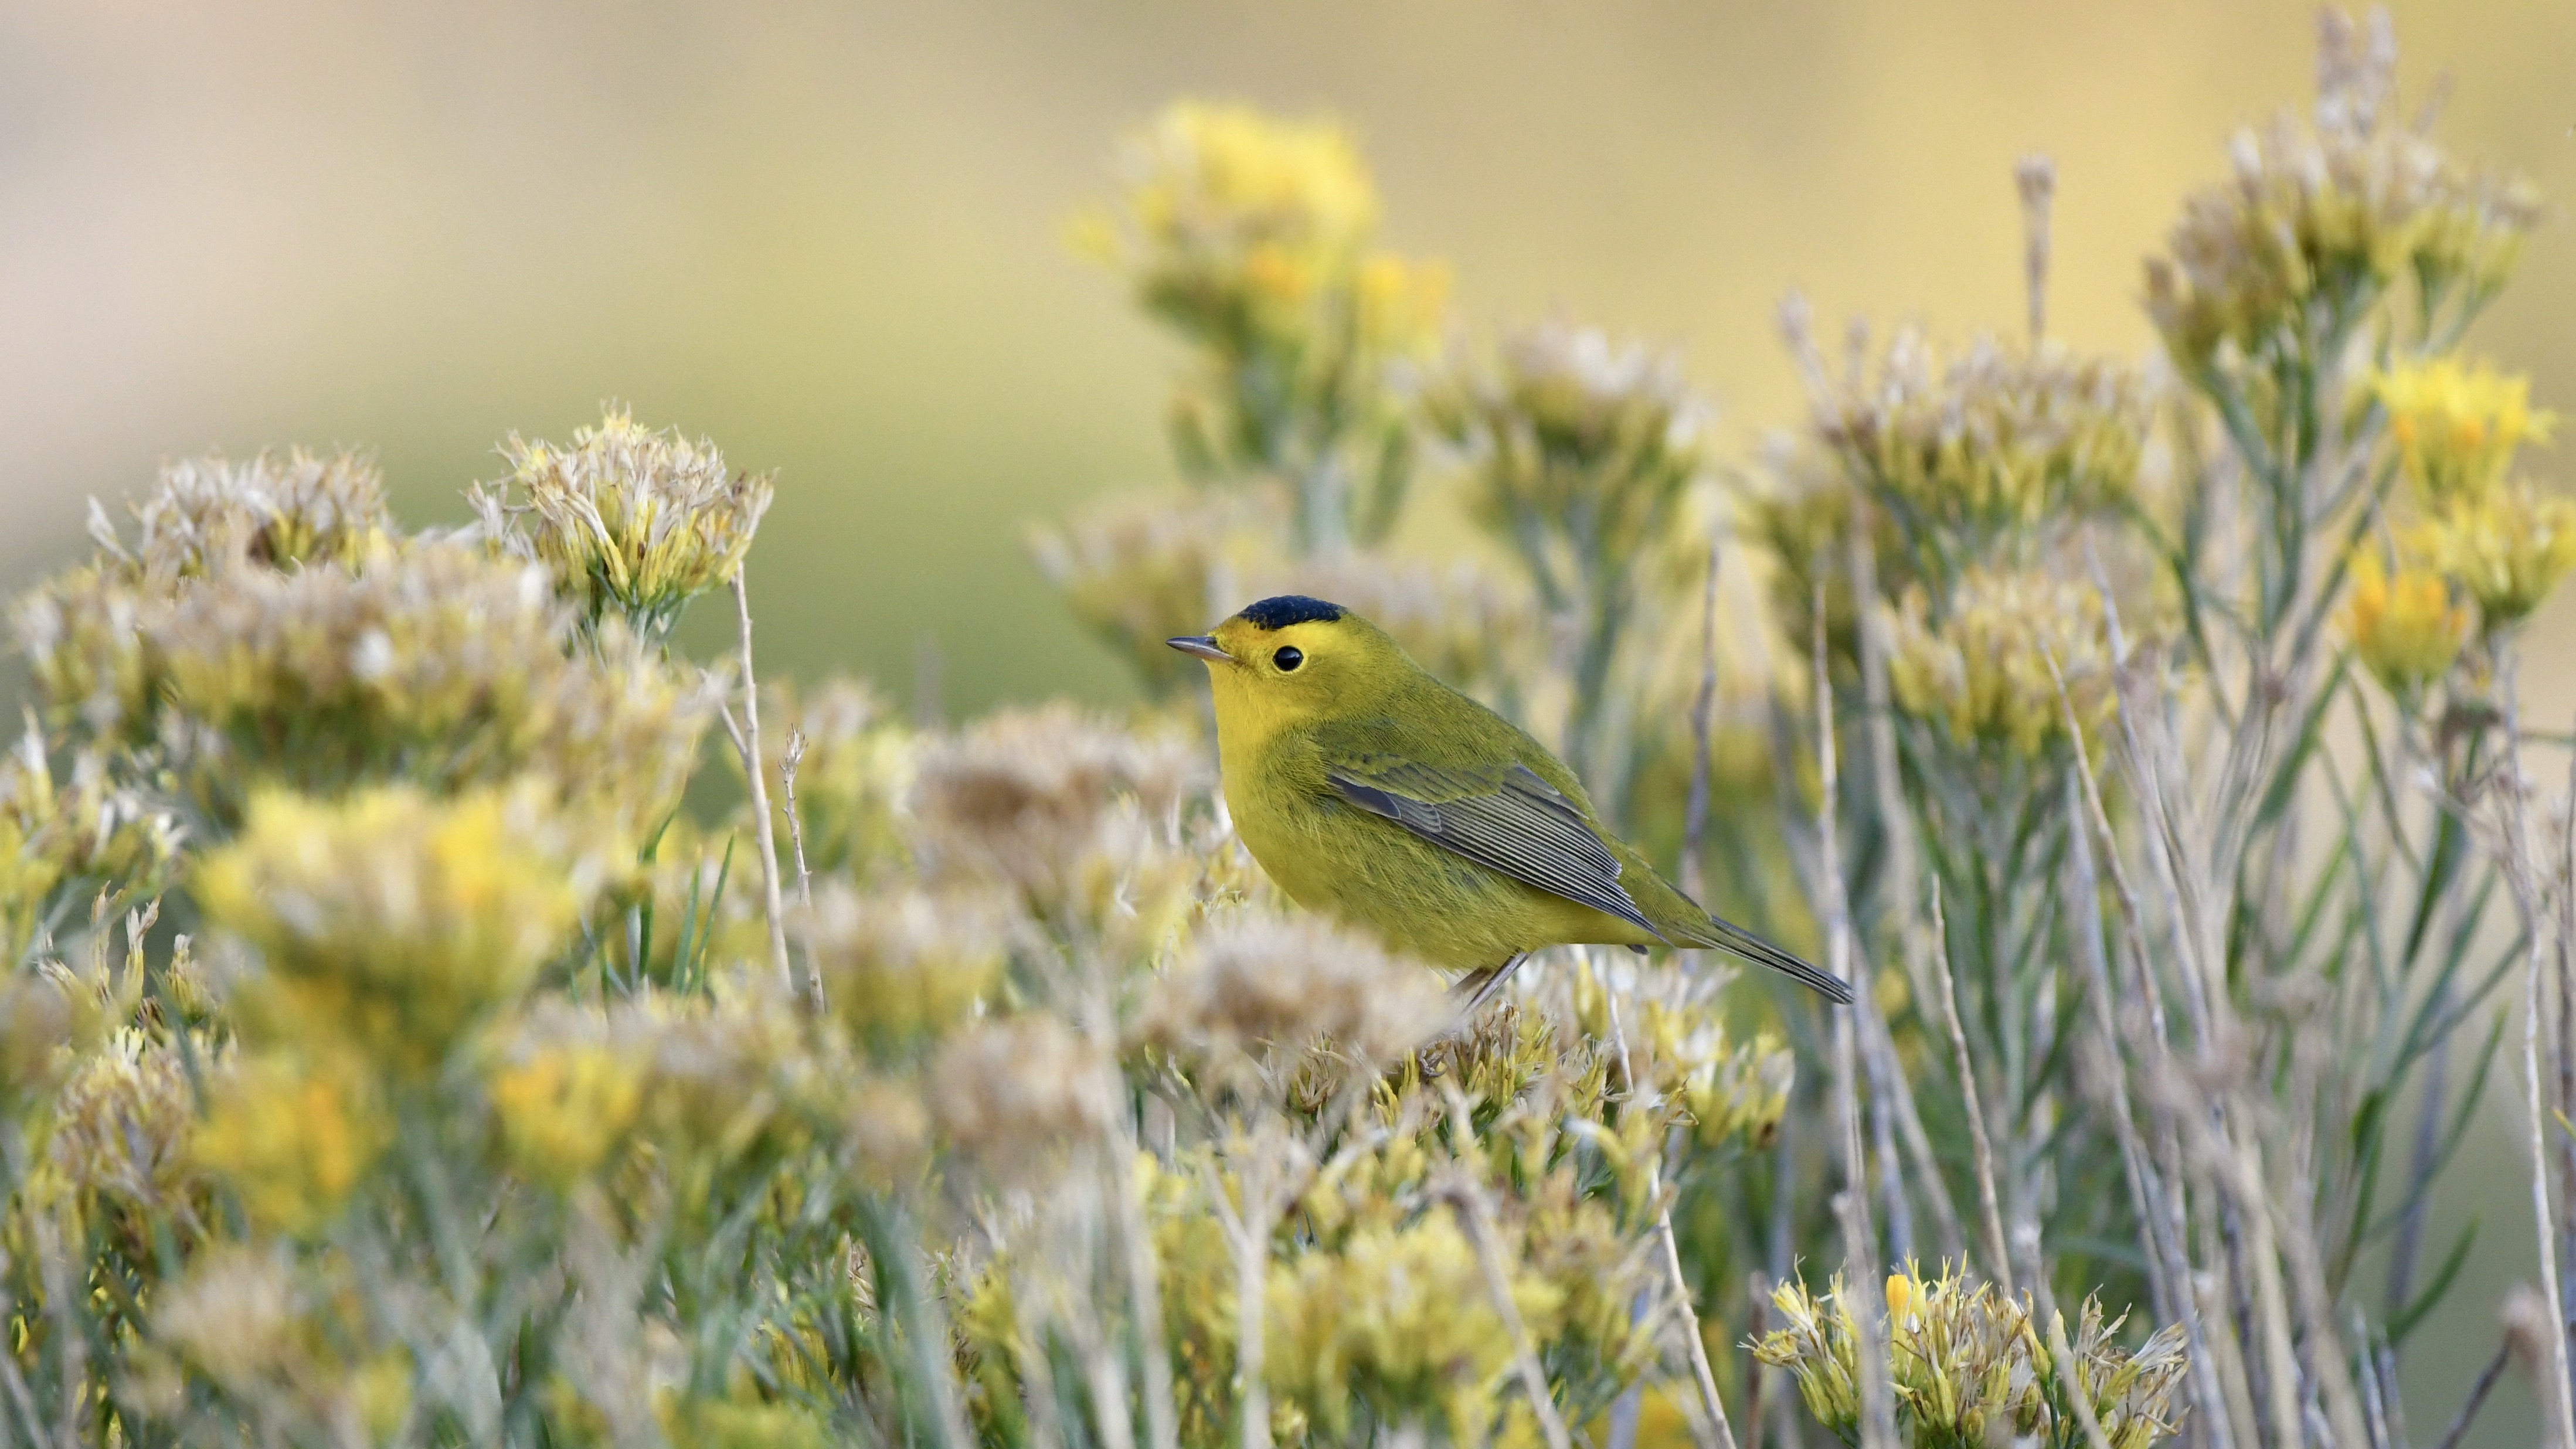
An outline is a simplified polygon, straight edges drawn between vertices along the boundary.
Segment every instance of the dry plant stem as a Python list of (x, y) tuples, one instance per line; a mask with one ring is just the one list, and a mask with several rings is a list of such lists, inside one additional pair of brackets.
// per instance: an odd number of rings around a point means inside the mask
[(2035, 349), (2045, 334), (2047, 283), (2051, 257), (2051, 209), (2055, 179), (2054, 161), (2046, 155), (2035, 154), (2022, 159), (2015, 167), (2015, 178), (2022, 205), (2025, 229), (2025, 276), (2027, 296), (2029, 339)]
[[(2057, 1308), (2050, 1285), (2044, 1273), (2035, 1277), (2034, 1284), (2040, 1303), (2040, 1310), (2047, 1320), (2050, 1352), (2068, 1389), (2067, 1396), (2091, 1449), (2112, 1449), (2099, 1421), (2088, 1393), (2084, 1391), (2078, 1373), (2078, 1361), (2065, 1334), (2063, 1319)], [(2037, 1255), (2037, 1246), (2034, 1242), (2032, 1254)]]
[(31, 1449), (48, 1449), (52, 1441), (45, 1431), (31, 1393), (12, 1356), (0, 1356), (0, 1384), (5, 1384), (13, 1406), (17, 1411)]
[[(2156, 1125), (2164, 1201), (2161, 1218), (2150, 1222), (2150, 1245), (2163, 1255), (2191, 1352), (2191, 1379), (2203, 1429), (2214, 1449), (2232, 1449), (2234, 1422), (2251, 1426), (2250, 1405), (2230, 1398), (2229, 1385), (2242, 1391), (2244, 1375), (2233, 1338), (2214, 1339), (2207, 1333), (2187, 1249), (2190, 1229), (2184, 1161), (2173, 1105), (2182, 1074), (2173, 1057), (2160, 989), (2151, 978), (2145, 927), (2137, 893), (2120, 856), (2118, 838), (2106, 811), (2082, 732), (2059, 679), (2060, 701), (2069, 718), (2075, 749), (2075, 774), (2120, 916), (2135, 998), (2132, 1020), (2140, 1013), (2146, 1019), (2136, 1027), (2150, 1074), (2148, 1096)], [(2138, 735), (2125, 719), (2126, 700), (2115, 691), (2115, 705), (2123, 711), (2124, 737), (2135, 761)], [(2117, 660), (2117, 613), (2104, 592)], [(2227, 1354), (2223, 1368), (2214, 1346)]]
[(1103, 1164), (1106, 1191), (1111, 1203), (1132, 1310), (1137, 1322), (1147, 1440), (1152, 1449), (1177, 1449), (1177, 1424), (1170, 1358), (1164, 1332), (1158, 1270), (1132, 1166), (1139, 1152), (1135, 1143), (1127, 1139), (1123, 1112), (1111, 1118), (1120, 1123), (1120, 1160)]
[[(1748, 1420), (1745, 1449), (1761, 1449), (1765, 1427), (1763, 1418), (1765, 1366), (1748, 1354), (1745, 1409)], [(1748, 1277), (1748, 1343), (1758, 1343), (1769, 1333), (1768, 1316), (1770, 1285), (1769, 1275), (1756, 1268)]]
[(755, 822), (755, 836), (762, 863), (765, 914), (773, 967), (789, 991), (802, 995), (819, 1011), (819, 992), (800, 991), (787, 950), (780, 874), (760, 748), (757, 683), (753, 665), (752, 618), (748, 603), (746, 568), (737, 567), (730, 582), (737, 609), (743, 681), (743, 724), (737, 743), (742, 754)]
[[(1836, 831), (1838, 787), (1832, 689), (1827, 663), (1822, 583), (1816, 589), (1812, 651), (1821, 796), (1817, 814), (1819, 852), (1816, 891), (1826, 925), (1827, 969), (1848, 982), (1854, 977), (1850, 918)], [(1880, 1280), (1877, 1253), (1869, 1218), (1867, 1176), (1857, 1095), (1854, 1011), (1835, 1012), (1833, 1035), (1833, 1088), (1836, 1111), (1836, 1135), (1845, 1180), (1836, 1202), (1845, 1241), (1849, 1274), (1864, 1294)], [(1895, 1449), (1894, 1397), (1883, 1320), (1864, 1297), (1862, 1311), (1855, 1313), (1861, 1441), (1860, 1449)], [(1854, 996), (1867, 997), (1867, 983), (1859, 983)]]
[(1246, 1168), (1239, 1176), (1243, 1199), (1240, 1212), (1229, 1203), (1212, 1167), (1203, 1165), (1211, 1200), (1233, 1248), (1236, 1272), (1237, 1316), (1236, 1370), (1241, 1449), (1268, 1449), (1272, 1442), (1265, 1375), (1264, 1309), (1273, 1211), (1267, 1154), (1249, 1149), (1237, 1158)]
[[(2564, 1301), (2556, 1252), (2557, 1231), (2548, 1186), (2550, 1170), (2539, 1041), (2547, 958), (2542, 928), (2547, 915), (2534, 874), (2528, 827), (2518, 714), (2516, 654), (2511, 649), (2500, 651), (2498, 694), (2502, 700), (2505, 746), (2499, 785), (2504, 816), (2502, 864), (2521, 906), (2526, 936), (2526, 1014), (2523, 1049), (2532, 1198), (2544, 1297), (2556, 1315)], [(2565, 1324), (2560, 1321), (2549, 1336), (2552, 1377), (2547, 1407), (2550, 1428), (2560, 1449), (2576, 1449), (2576, 1405), (2571, 1405), (2569, 1351)]]
[(56, 1336), (61, 1397), (55, 1442), (60, 1445), (79, 1445), (86, 1439), (81, 1430), (89, 1387), (87, 1364), (88, 1338), (75, 1314), (73, 1281), (64, 1254), (57, 1218), (50, 1212), (40, 1211), (32, 1215), (32, 1224), (51, 1333)]
[(801, 730), (791, 730), (782, 755), (781, 778), (784, 809), (788, 822), (792, 851), (796, 866), (800, 903), (810, 910), (812, 903), (810, 873), (802, 840), (801, 823), (795, 793), (796, 775), (807, 746), (807, 739)]
[[(1488, 1293), (1510, 1339), (1516, 1369), (1526, 1397), (1550, 1449), (1572, 1449), (1572, 1440), (1553, 1400), (1546, 1376), (1531, 1345), (1526, 1327), (1510, 1291), (1508, 1271), (1495, 1239), (1490, 1209), (1481, 1191), (1462, 1163), (1452, 1163), (1439, 1190), (1458, 1215), (1478, 1259)], [(1473, 1142), (1472, 1116), (1464, 1096), (1453, 1080), (1445, 1076), (1441, 1082), (1453, 1129)]]
[[(1648, 1162), (1648, 1194), (1657, 1203), (1656, 1234), (1675, 1303), (1686, 1334), (1693, 1373), (1703, 1415), (1708, 1420), (1718, 1449), (1736, 1449), (1735, 1437), (1720, 1398), (1699, 1317), (1678, 1254), (1669, 1205), (1664, 1199), (1660, 1184), (1661, 1153)], [(1611, 984), (1605, 996), (1626, 1092), (1633, 1097), (1635, 1081), (1616, 986)], [(1623, 1099), (1622, 1115), (1633, 1102)]]
[[(1934, 963), (1938, 973), (1941, 1014), (1952, 1048), (1969, 1124), (1985, 1240), (1984, 1247), (1992, 1280), (2008, 1299), (2014, 1292), (2008, 1245), (1996, 1184), (1992, 1148), (1976, 1076), (1957, 1001), (1954, 981), (1945, 950), (1935, 954)], [(1947, 939), (1939, 878), (1933, 877), (1930, 907), (1934, 930)]]
[[(2262, 1358), (2262, 1388), (2275, 1442), (2294, 1445), (2303, 1437), (2298, 1361), (2259, 1158), (2243, 1140), (2242, 1107), (2224, 1087), (2208, 1088), (2175, 1077), (2185, 1107), (2176, 1120), (2195, 1124), (2195, 1161), (2221, 1203), (2213, 1215), (2225, 1248), (2213, 1264)], [(2193, 1012), (2201, 1081), (2225, 1082), (2231, 1069), (2219, 1044), (2245, 1039), (2226, 990), (2224, 926), (2214, 919), (2208, 902), (2225, 898), (2232, 860), (2200, 860), (2170, 801), (2158, 751), (2140, 742), (2135, 714), (2124, 697), (2120, 706), (2152, 858), (2159, 872), (2179, 970)], [(2233, 734), (2222, 779), (2242, 780), (2263, 725), (2252, 710)], [(2209, 1339), (2227, 1353), (2237, 1346), (2222, 1334)], [(2236, 1375), (2250, 1383), (2250, 1364)]]
[(1710, 804), (1711, 774), (1710, 752), (1717, 684), (1717, 614), (1720, 543), (1712, 532), (1704, 590), (1701, 671), (1691, 717), (1693, 747), (1691, 780), (1686, 807), (1684, 841), (1678, 877), (1683, 892), (1696, 900), (1703, 897), (1704, 883), (1701, 859)]
[(1465, 1223), (1476, 1252), (1491, 1299), (1508, 1332), (1525, 1394), (1550, 1449), (1572, 1449), (1571, 1437), (1553, 1401), (1546, 1376), (1531, 1347), (1527, 1330), (1510, 1293), (1507, 1271), (1496, 1246), (1482, 1195), (1471, 1184), (1461, 1180), (1453, 1190), (1453, 1205)]
[[(1890, 901), (1908, 981), (1918, 1001), (1931, 994), (1927, 964), (1933, 952), (1947, 944), (1927, 938), (1911, 885), (1920, 872), (1913, 818), (1898, 800), (1898, 764), (1884, 616), (1865, 609), (1858, 630), (1866, 739), (1870, 750), (1871, 777), (1890, 804), (1881, 811), (1887, 856), (1886, 878), (1900, 883)], [(1873, 996), (1867, 1003), (1865, 1047), (1873, 1064), (1873, 1091), (1885, 1083), (1894, 1115), (1929, 1208), (1944, 1259), (1964, 1259), (1966, 1252), (1961, 1222), (1886, 1021)], [(1874, 545), (1866, 522), (1852, 531), (1848, 550), (1857, 598), (1878, 598)]]
[[(2069, 813), (2077, 822), (2069, 835), (2072, 910), (2107, 1064), (2111, 1110), (2133, 1207), (2149, 1239), (2148, 1274), (2159, 1318), (2181, 1319), (2189, 1290), (2187, 1276), (2177, 1273), (2179, 1255), (2168, 1252), (2161, 1187), (2155, 1180), (2129, 1095), (2127, 1073), (2099, 907), (2099, 886), (2092, 849), (2093, 828), (2099, 815), (2098, 787), (2092, 776), (2087, 741), (2053, 651), (2043, 648), (2041, 656), (2049, 669), (2077, 766), (2069, 778)], [(2103, 847), (2117, 874), (2116, 844), (2106, 829)], [(2128, 901), (2126, 881), (2120, 880), (2117, 892)]]
[(2479, 1375), (2457, 1415), (2435, 1449), (2458, 1449), (2493, 1388), (2511, 1362), (2510, 1344), (2501, 1346)]

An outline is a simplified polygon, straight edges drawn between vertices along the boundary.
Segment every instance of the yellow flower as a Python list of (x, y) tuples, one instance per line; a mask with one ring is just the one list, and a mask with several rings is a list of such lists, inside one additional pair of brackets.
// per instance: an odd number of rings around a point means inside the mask
[[(1959, 743), (2001, 742), (2022, 755), (2036, 755), (2064, 736), (2067, 702), (2090, 739), (2113, 707), (2103, 607), (2094, 589), (2041, 572), (1971, 570), (1961, 579), (1942, 621), (1933, 625), (1923, 590), (1911, 590), (1895, 619), (1896, 646), (1888, 665), (1896, 703), (1905, 714), (1942, 723)], [(2057, 689), (2062, 676), (2066, 693), (2063, 703)]]
[(2502, 374), (2486, 364), (2465, 365), (2452, 356), (2390, 368), (2373, 379), (2373, 392), (2388, 414), (2390, 435), (2403, 471), (2428, 506), (2483, 500), (2503, 483), (2515, 452), (2524, 440), (2547, 442), (2555, 415), (2529, 407), (2529, 378)]
[(637, 1054), (604, 1042), (562, 1041), (539, 1044), (518, 1059), (501, 1064), (487, 1079), (487, 1090), (502, 1129), (505, 1148), (514, 1167), (525, 1176), (562, 1185), (587, 1175), (607, 1158), (637, 1117), (641, 1105), (644, 1070)]
[(194, 889), (210, 920), (258, 948), (268, 968), (248, 1027), (254, 1035), (320, 1032), (384, 1062), (414, 1069), (430, 1068), (477, 1016), (523, 991), (541, 963), (564, 943), (594, 882), (578, 864), (566, 832), (527, 791), (482, 791), (440, 802), (406, 786), (365, 790), (335, 802), (276, 792), (253, 797), (243, 835), (200, 863)]
[(1438, 342), (1452, 284), (1452, 270), (1445, 260), (1414, 261), (1383, 251), (1363, 258), (1354, 276), (1358, 333), (1363, 343), (1393, 356), (1425, 353)]
[(2449, 586), (2438, 573), (2409, 566), (2391, 577), (2375, 552), (2365, 551), (2353, 559), (2345, 623), (2349, 637), (2365, 665), (2390, 691), (2407, 697), (2446, 674), (2465, 640), (2469, 623), (2467, 610), (2452, 604)]
[(1885, 1296), (1892, 1325), (1900, 1332), (1912, 1327), (1912, 1312), (1914, 1304), (1924, 1294), (1924, 1286), (1906, 1272), (1890, 1274), (1886, 1281)]
[(2528, 482), (2502, 486), (2475, 498), (2454, 496), (2430, 520), (2414, 531), (2412, 541), (2439, 570), (2458, 582), (2479, 605), (2484, 626), (2493, 629), (2517, 623), (2536, 609), (2576, 563), (2576, 501), (2539, 495)]
[(1129, 201), (1141, 226), (1157, 241), (1182, 244), (1218, 231), (1250, 231), (1327, 248), (1351, 243), (1375, 225), (1379, 204), (1375, 186), (1348, 131), (1335, 121), (1283, 122), (1249, 107), (1183, 101), (1166, 108), (1136, 148), (1134, 159), (1141, 173)]
[(191, 1144), (193, 1159), (230, 1180), (256, 1223), (309, 1237), (328, 1225), (392, 1137), (391, 1128), (369, 1084), (339, 1055), (305, 1062), (282, 1054), (245, 1057), (210, 1085), (207, 1117)]

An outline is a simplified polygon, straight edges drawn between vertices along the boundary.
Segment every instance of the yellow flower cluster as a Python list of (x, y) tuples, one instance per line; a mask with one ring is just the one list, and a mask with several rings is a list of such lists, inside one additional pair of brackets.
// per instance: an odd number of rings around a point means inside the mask
[(298, 1236), (316, 1236), (328, 1228), (364, 1176), (392, 1140), (394, 1128), (378, 1090), (358, 1066), (349, 1044), (326, 1042), (312, 1052), (277, 1051), (240, 1056), (209, 1085), (207, 1114), (192, 1143), (193, 1160), (230, 1181), (256, 1224)]
[(19, 963), (52, 951), (51, 930), (77, 908), (84, 925), (94, 896), (105, 887), (114, 901), (155, 890), (177, 847), (182, 833), (176, 821), (135, 791), (116, 784), (96, 750), (75, 755), (68, 780), (56, 781), (41, 734), (32, 729), (0, 763), (0, 954), (0, 960)]
[(2504, 484), (2517, 451), (2524, 441), (2546, 442), (2557, 418), (2551, 412), (2530, 408), (2528, 377), (2502, 374), (2487, 364), (2468, 365), (2448, 355), (2393, 366), (2373, 378), (2372, 393), (2387, 415), (2390, 439), (2404, 474), (2422, 500), (2432, 506), (2485, 497)]
[(1971, 570), (1962, 577), (1942, 618), (1931, 618), (1923, 589), (1911, 590), (1893, 617), (1895, 642), (1888, 669), (1896, 705), (1908, 715), (1940, 725), (1960, 744), (2000, 744), (2023, 756), (2038, 756), (2065, 738), (2067, 703), (2089, 741), (2114, 705), (2104, 610), (2094, 589), (2041, 571)]
[(1441, 336), (1451, 283), (1446, 264), (1410, 260), (1375, 247), (1379, 208), (1375, 186), (1348, 132), (1334, 121), (1287, 122), (1238, 106), (1183, 102), (1166, 109), (1127, 150), (1124, 227), (1105, 212), (1087, 215), (1074, 226), (1077, 248), (1130, 275), (1146, 308), (1202, 350), (1201, 367), (1175, 397), (1172, 428), (1189, 472), (1210, 479), (1271, 478), (1291, 490), (1296, 553), (1337, 553), (1354, 532), (1365, 542), (1383, 535), (1401, 498), (1406, 463), (1391, 385), (1404, 365), (1429, 355)]
[[(1604, 1057), (1619, 1095), (1677, 1103), (1688, 1115), (1696, 1141), (1710, 1149), (1738, 1139), (1756, 1147), (1767, 1144), (1786, 1110), (1795, 1070), (1795, 1057), (1768, 1031), (1748, 1041), (1732, 1040), (1717, 999), (1692, 989), (1689, 980), (1668, 975), (1639, 981), (1631, 990), (1615, 1035), (1609, 1013), (1611, 985), (1588, 959), (1575, 970), (1571, 986), (1574, 1021), (1597, 1042), (1625, 1039), (1625, 1061)], [(1631, 1069), (1637, 1074), (1632, 1085), (1621, 1074)]]
[(1133, 267), (1147, 303), (1191, 331), (1218, 338), (1265, 338), (1304, 343), (1327, 309), (1352, 312), (1358, 337), (1384, 354), (1415, 352), (1436, 339), (1448, 290), (1447, 268), (1370, 251), (1381, 211), (1375, 185), (1347, 129), (1329, 120), (1287, 123), (1243, 106), (1182, 102), (1167, 108), (1129, 149), (1126, 206), (1138, 240), (1125, 256), (1112, 225), (1097, 216), (1078, 223), (1077, 244), (1098, 256)]
[[(1901, 1416), (1917, 1445), (1983, 1445), (2005, 1436), (2052, 1444), (2085, 1442), (2070, 1400), (2082, 1394), (2112, 1449), (2146, 1449), (2173, 1432), (2172, 1399), (2188, 1365), (2179, 1327), (2161, 1328), (2134, 1354), (2113, 1341), (2121, 1322), (2104, 1320), (2098, 1302), (2088, 1299), (2071, 1343), (2075, 1363), (2059, 1364), (2026, 1298), (2017, 1302), (1952, 1270), (1927, 1280), (1910, 1264), (1885, 1281), (1889, 1371)], [(1838, 1274), (1820, 1299), (1796, 1282), (1781, 1285), (1772, 1302), (1787, 1324), (1751, 1345), (1757, 1360), (1793, 1372), (1809, 1412), (1836, 1434), (1851, 1441), (1860, 1419), (1857, 1366), (1859, 1335), (1843, 1280)]]
[(2447, 673), (2472, 632), (2471, 614), (2460, 600), (2476, 604), (2476, 630), (2491, 634), (2511, 629), (2531, 615), (2576, 565), (2576, 501), (2543, 494), (2533, 482), (2512, 475), (2515, 454), (2524, 441), (2546, 441), (2556, 417), (2529, 405), (2527, 379), (2444, 356), (2393, 366), (2373, 380), (2373, 393), (2388, 415), (2389, 444), (2422, 517), (2397, 531), (2394, 570), (2376, 546), (2359, 549), (2349, 562), (2351, 591), (2343, 616), (2348, 637), (2362, 661), (2395, 695), (2411, 701)]
[[(1511, 1361), (1512, 1348), (1474, 1248), (1449, 1211), (1436, 1209), (1401, 1227), (1369, 1225), (1352, 1232), (1335, 1252), (1309, 1252), (1273, 1269), (1267, 1291), (1274, 1387), (1302, 1404), (1325, 1435), (1338, 1439), (1348, 1430), (1351, 1410), (1363, 1404), (1391, 1423), (1428, 1410), (1443, 1415), (1453, 1443), (1480, 1443), (1491, 1425), (1493, 1389)], [(1554, 1286), (1525, 1271), (1511, 1274), (1511, 1300), (1533, 1337), (1551, 1338), (1564, 1298)]]
[(1919, 540), (1956, 565), (1986, 560), (2062, 525), (2120, 505), (2134, 495), (2151, 400), (2140, 374), (2122, 363), (2076, 356), (2054, 344), (2012, 349), (1985, 338), (1946, 362), (1921, 334), (1908, 330), (1894, 337), (1872, 380), (1819, 400), (1818, 435), (1854, 477)]
[(584, 1178), (605, 1163), (637, 1119), (641, 1109), (645, 1064), (632, 1046), (610, 1040), (563, 1037), (528, 1041), (491, 1071), (485, 1085), (503, 1134), (505, 1152), (514, 1170), (529, 1179), (562, 1185)]
[(542, 774), (567, 798), (611, 801), (618, 824), (639, 829), (667, 811), (692, 763), (710, 704), (649, 650), (608, 631), (594, 650), (566, 651), (568, 626), (540, 571), (451, 543), (412, 544), (356, 576), (329, 566), (289, 575), (241, 573), (144, 618), (142, 633), (165, 673), (209, 806), (229, 824), (245, 777), (325, 790), (388, 777), (449, 790)]
[(2465, 642), (2470, 625), (2469, 610), (2453, 603), (2450, 586), (2442, 574), (2419, 567), (2404, 567), (2392, 576), (2375, 551), (2365, 549), (2353, 557), (2344, 623), (2356, 652), (2375, 677), (2398, 697), (2409, 700), (2448, 672)]
[(200, 862), (192, 886), (210, 921), (257, 949), (267, 970), (255, 994), (259, 1010), (272, 1016), (269, 1041), (333, 1041), (378, 1062), (418, 1071), (433, 1069), (470, 1025), (523, 992), (544, 960), (563, 947), (583, 904), (597, 888), (599, 872), (532, 791), (484, 790), (441, 802), (408, 787), (380, 787), (331, 802), (272, 792), (254, 797), (242, 836)]
[(775, 493), (770, 475), (733, 474), (712, 441), (643, 427), (624, 409), (611, 407), (598, 425), (578, 428), (569, 446), (527, 441), (514, 432), (500, 450), (512, 473), (500, 483), (476, 486), (467, 494), (489, 541), (509, 552), (544, 562), (560, 593), (577, 604), (592, 627), (613, 608), (640, 634), (655, 641), (665, 637), (690, 599), (733, 578)]

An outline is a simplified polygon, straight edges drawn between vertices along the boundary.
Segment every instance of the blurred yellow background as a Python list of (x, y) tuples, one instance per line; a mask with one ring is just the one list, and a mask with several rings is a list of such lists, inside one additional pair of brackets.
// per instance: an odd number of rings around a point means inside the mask
[[(1455, 263), (1460, 311), (1474, 329), (1556, 308), (1683, 346), (1736, 451), (1798, 410), (1771, 316), (1784, 290), (1804, 288), (1829, 327), (1855, 311), (1956, 333), (2020, 323), (2015, 157), (2040, 148), (2059, 162), (2053, 330), (2085, 347), (2143, 353), (2138, 270), (2188, 188), (2221, 177), (2231, 128), (2309, 98), (2314, 13), (2301, 3), (1466, 4), (1466, 0), (916, 4), (459, 3), (432, 7), (14, 0), (0, 15), (0, 582), (12, 593), (78, 550), (84, 499), (138, 494), (165, 456), (300, 442), (375, 445), (406, 518), (462, 521), (461, 485), (498, 472), (491, 446), (510, 430), (563, 438), (607, 398), (718, 441), (737, 465), (779, 471), (778, 498), (751, 573), (768, 666), (869, 673), (905, 694), (921, 640), (938, 642), (953, 711), (1049, 692), (1122, 698), (1121, 666), (1063, 619), (1021, 550), (1021, 524), (1098, 492), (1168, 480), (1161, 413), (1176, 354), (1061, 237), (1065, 215), (1107, 190), (1116, 139), (1172, 96), (1197, 94), (1349, 119), (1379, 171), (1393, 245)], [(2395, 6), (2411, 97), (2450, 77), (2444, 136), (2458, 153), (2521, 171), (2559, 201), (2576, 196), (2576, 6), (2511, 1)], [(2487, 1207), (2478, 1260), (2411, 1375), (2428, 1437), (2491, 1342), (2494, 1295), (2531, 1250), (2506, 1160), (2469, 1161), (2446, 1212)], [(2475, 345), (2534, 376), (2541, 400), (2576, 407), (2576, 228), (2545, 227)], [(2576, 688), (2563, 647), (2542, 649), (2537, 713), (2563, 720)]]

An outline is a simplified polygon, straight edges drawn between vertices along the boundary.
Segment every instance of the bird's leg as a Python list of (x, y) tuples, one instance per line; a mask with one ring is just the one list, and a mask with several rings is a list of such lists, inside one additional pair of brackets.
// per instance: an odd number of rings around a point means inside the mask
[(1443, 1075), (1458, 1049), (1470, 1037), (1483, 1010), (1500, 991), (1530, 953), (1520, 951), (1500, 965), (1470, 971), (1450, 986), (1450, 1000), (1458, 1007), (1449, 1028), (1429, 1041), (1418, 1054), (1426, 1080)]

